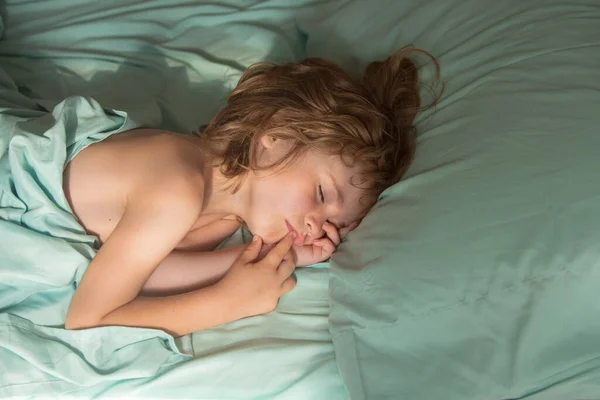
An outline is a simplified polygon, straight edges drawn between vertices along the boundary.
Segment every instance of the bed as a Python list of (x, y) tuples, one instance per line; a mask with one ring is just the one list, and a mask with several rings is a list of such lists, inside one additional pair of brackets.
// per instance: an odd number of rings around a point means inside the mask
[[(600, 156), (600, 4), (594, 0), (516, 1), (436, 0), (424, 1), (224, 0), (213, 1), (67, 0), (43, 1), (10, 0), (0, 6), (0, 398), (50, 398), (343, 399), (600, 399)], [(65, 162), (99, 135), (144, 125), (187, 133), (209, 121), (247, 65), (264, 60), (283, 62), (314, 55), (333, 59), (356, 75), (366, 63), (409, 45), (425, 48), (439, 60), (446, 91), (437, 107), (418, 115), (418, 157), (403, 181), (386, 191), (358, 229), (351, 233), (330, 262), (296, 270), (298, 286), (281, 300), (275, 312), (175, 339), (158, 330), (111, 327), (66, 332), (61, 326), (74, 284), (95, 252), (94, 238), (86, 235), (73, 219), (60, 189), (60, 175)], [(424, 84), (432, 77), (432, 66), (423, 61)], [(224, 245), (239, 243), (246, 238), (241, 230)], [(432, 91), (423, 85), (425, 98)]]

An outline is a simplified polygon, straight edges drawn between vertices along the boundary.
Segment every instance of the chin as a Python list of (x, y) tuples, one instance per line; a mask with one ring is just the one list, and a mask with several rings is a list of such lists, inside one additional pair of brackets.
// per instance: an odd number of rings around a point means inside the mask
[(275, 236), (277, 235), (269, 235), (261, 236), (260, 234), (258, 235), (262, 237), (264, 243), (268, 245), (272, 245), (276, 244), (280, 241), (285, 237), (285, 233), (284, 235)]
[(264, 230), (259, 227), (257, 229), (253, 229), (250, 227), (248, 227), (251, 233), (257, 235), (261, 237), (264, 244), (271, 245), (278, 243), (285, 235), (288, 232), (281, 232), (277, 233), (272, 230), (264, 229)]

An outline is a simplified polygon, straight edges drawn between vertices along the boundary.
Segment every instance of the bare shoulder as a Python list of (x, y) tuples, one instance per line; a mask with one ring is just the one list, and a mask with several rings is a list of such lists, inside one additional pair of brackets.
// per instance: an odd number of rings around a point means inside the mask
[[(203, 159), (200, 151), (192, 146), (182, 135), (158, 131), (153, 131), (147, 136), (143, 130), (136, 136), (132, 136), (130, 142), (122, 144), (122, 153), (135, 153), (134, 162), (130, 163), (128, 170), (131, 181), (131, 192), (129, 198), (141, 201), (151, 201), (167, 206), (167, 204), (177, 204), (181, 206), (188, 204), (195, 207), (201, 207), (204, 195), (205, 171)], [(123, 159), (126, 154), (122, 154)]]
[(204, 188), (204, 183), (202, 177), (187, 177), (182, 175), (158, 174), (151, 178), (144, 178), (142, 184), (133, 186), (129, 194), (127, 201), (128, 208), (133, 205), (152, 204), (154, 209), (164, 209), (183, 208), (195, 210), (199, 213), (202, 208)]
[(64, 183), (65, 193), (77, 217), (87, 231), (98, 236), (101, 242), (105, 241), (113, 232), (126, 210), (134, 207), (154, 213), (163, 212), (174, 213), (178, 210), (188, 217), (201, 209), (204, 195), (204, 165), (200, 151), (190, 145), (190, 141), (179, 134), (150, 129), (139, 129), (114, 135), (85, 149), (72, 160), (65, 170)]

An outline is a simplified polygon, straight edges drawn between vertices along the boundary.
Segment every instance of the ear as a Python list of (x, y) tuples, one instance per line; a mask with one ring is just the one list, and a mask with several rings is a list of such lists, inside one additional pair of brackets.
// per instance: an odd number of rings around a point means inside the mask
[(277, 140), (277, 139), (269, 135), (262, 135), (260, 139), (261, 145), (266, 149), (271, 149), (275, 144)]

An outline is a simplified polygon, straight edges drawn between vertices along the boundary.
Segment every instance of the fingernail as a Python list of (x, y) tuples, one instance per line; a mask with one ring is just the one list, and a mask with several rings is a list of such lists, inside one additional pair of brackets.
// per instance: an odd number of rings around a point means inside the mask
[(258, 240), (258, 236), (257, 235), (253, 235), (252, 242), (256, 242)]

